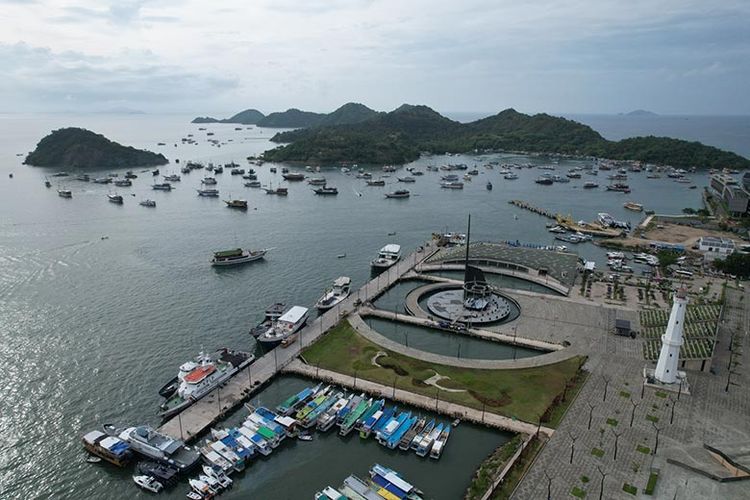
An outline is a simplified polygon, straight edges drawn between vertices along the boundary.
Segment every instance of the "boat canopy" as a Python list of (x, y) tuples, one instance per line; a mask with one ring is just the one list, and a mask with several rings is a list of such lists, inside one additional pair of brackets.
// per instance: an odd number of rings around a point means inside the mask
[(290, 427), (294, 426), (297, 422), (294, 418), (286, 416), (277, 416), (274, 420), (284, 427)]
[(243, 251), (240, 247), (236, 249), (216, 252), (214, 254), (215, 257), (224, 257), (241, 256)]
[(351, 279), (352, 278), (343, 276), (338, 278), (334, 281), (334, 286), (338, 287), (342, 287), (349, 286), (351, 283)]
[(94, 444), (105, 435), (103, 432), (97, 430), (93, 430), (84, 435), (82, 439), (87, 443), (92, 445)]
[(278, 321), (283, 322), (291, 323), (293, 324), (299, 321), (307, 314), (308, 310), (307, 308), (300, 306), (294, 306), (280, 317)]
[(398, 254), (400, 251), (400, 245), (396, 244), (388, 244), (382, 248), (380, 252), (383, 253)]

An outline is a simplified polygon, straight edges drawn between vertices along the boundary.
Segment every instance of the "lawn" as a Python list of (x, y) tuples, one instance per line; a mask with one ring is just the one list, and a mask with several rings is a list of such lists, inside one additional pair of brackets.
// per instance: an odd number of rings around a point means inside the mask
[[(464, 390), (465, 392), (440, 391), (439, 399), (467, 406), (535, 423), (575, 375), (583, 360), (577, 357), (544, 367), (513, 370), (488, 370), (460, 368), (429, 363), (389, 351), (363, 338), (344, 320), (303, 353), (302, 357), (311, 365), (391, 386), (395, 383), (397, 388), (434, 397), (438, 389), (423, 382), (437, 373), (451, 378), (441, 380), (440, 385), (447, 388)], [(379, 367), (371, 362), (378, 351), (385, 352), (378, 359)]]

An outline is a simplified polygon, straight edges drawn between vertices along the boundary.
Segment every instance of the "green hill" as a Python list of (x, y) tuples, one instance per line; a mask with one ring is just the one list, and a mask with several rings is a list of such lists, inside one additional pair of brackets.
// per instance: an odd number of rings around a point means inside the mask
[(405, 104), (391, 112), (378, 114), (362, 122), (345, 125), (320, 126), (276, 134), (271, 140), (278, 143), (289, 143), (263, 153), (266, 159), (272, 161), (302, 161), (312, 163), (343, 162), (370, 163), (404, 163), (417, 159), (422, 151), (437, 153), (451, 152), (458, 153), (478, 150), (556, 153), (628, 160), (639, 160), (685, 168), (750, 167), (750, 160), (735, 154), (699, 143), (667, 138), (647, 137), (628, 139), (617, 142), (608, 141), (590, 127), (574, 121), (545, 114), (528, 115), (509, 109), (492, 116), (465, 124), (448, 119), (428, 107)]
[(359, 123), (373, 118), (381, 114), (362, 104), (349, 102), (340, 107), (331, 113), (324, 116), (316, 126), (330, 126)]
[(52, 132), (41, 140), (37, 145), (36, 149), (27, 156), (23, 163), (34, 166), (80, 169), (136, 167), (162, 165), (169, 162), (163, 155), (119, 144), (108, 139), (104, 136), (82, 128), (63, 128)]
[(325, 114), (303, 111), (295, 108), (291, 108), (283, 112), (279, 112), (271, 113), (258, 123), (258, 126), (272, 128), (304, 128), (313, 126), (321, 122), (326, 115)]
[(210, 117), (198, 117), (192, 120), (191, 123), (196, 123), (200, 124), (209, 123), (222, 123), (252, 125), (256, 124), (266, 116), (256, 109), (247, 109), (236, 114), (229, 118), (223, 119), (217, 119)]

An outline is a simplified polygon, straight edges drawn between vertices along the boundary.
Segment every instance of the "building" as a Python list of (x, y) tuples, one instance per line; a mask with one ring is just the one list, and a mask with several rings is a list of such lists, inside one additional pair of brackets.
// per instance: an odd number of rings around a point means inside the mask
[(698, 249), (700, 252), (715, 253), (725, 255), (732, 254), (735, 250), (735, 244), (733, 240), (725, 238), (719, 238), (711, 236), (703, 236), (697, 241)]
[(666, 384), (672, 384), (678, 382), (678, 366), (680, 350), (684, 342), (683, 337), (683, 329), (686, 309), (688, 301), (685, 288), (680, 288), (675, 295), (672, 309), (666, 330), (662, 338), (662, 345), (654, 375), (657, 380)]
[(750, 192), (750, 171), (744, 173), (742, 181), (743, 188), (747, 191)]
[[(744, 216), (750, 214), (750, 194), (747, 190), (742, 188), (734, 177), (726, 174), (715, 174), (711, 176), (710, 185), (715, 193), (726, 205), (729, 215), (737, 217)], [(747, 172), (743, 178), (743, 183), (750, 182)]]

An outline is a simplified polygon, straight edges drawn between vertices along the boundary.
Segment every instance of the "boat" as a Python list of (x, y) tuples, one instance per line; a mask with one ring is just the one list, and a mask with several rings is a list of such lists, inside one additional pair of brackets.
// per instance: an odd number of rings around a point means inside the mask
[(189, 479), (188, 482), (192, 490), (200, 495), (205, 499), (212, 498), (214, 494), (210, 489), (209, 485), (197, 479)]
[(261, 186), (261, 182), (257, 180), (250, 180), (252, 181), (245, 182), (244, 185), (245, 187), (256, 188), (260, 188)]
[(459, 181), (442, 181), (440, 184), (441, 188), (450, 189), (463, 189), (464, 185), (464, 183)]
[(68, 173), (64, 171), (60, 171), (50, 175), (53, 177), (64, 177), (69, 176), (69, 173)]
[(307, 181), (309, 185), (318, 186), (325, 186), (327, 181), (324, 177), (312, 177)]
[(488, 190), (492, 190), (493, 188), (493, 186), (491, 182), (489, 180), (486, 185), (486, 189)]
[(435, 440), (429, 453), (429, 457), (433, 459), (439, 459), (443, 452), (451, 431), (451, 427), (446, 425), (443, 430), (439, 437)]
[(252, 363), (256, 359), (252, 353), (223, 348), (210, 355), (200, 353), (196, 358), (181, 365), (177, 375), (179, 384), (176, 391), (164, 401), (160, 407), (160, 417), (168, 418), (180, 412), (191, 405), (228, 380), (241, 370)]
[(147, 207), (156, 207), (156, 202), (153, 200), (147, 199), (139, 202), (139, 205)]
[(416, 422), (403, 436), (400, 441), (398, 446), (400, 450), (406, 451), (410, 448), (411, 444), (416, 436), (425, 428), (426, 422), (426, 418), (420, 417)]
[(48, 179), (45, 179), (44, 183), (45, 187), (50, 188), (51, 188), (52, 184), (51, 183)]
[[(362, 398), (358, 404), (350, 411), (339, 425), (339, 433), (342, 437), (348, 435), (355, 427), (360, 419), (373, 404), (372, 399), (367, 400)], [(381, 407), (384, 402), (384, 400), (380, 400), (376, 403)]]
[(562, 233), (564, 234), (559, 234), (555, 236), (556, 240), (564, 241), (570, 243), (577, 244), (592, 240), (592, 236), (579, 233)]
[(245, 210), (248, 208), (248, 204), (246, 200), (234, 199), (230, 200), (224, 200), (224, 201), (228, 208), (234, 208), (238, 209)]
[(181, 473), (188, 471), (197, 465), (200, 459), (200, 453), (195, 449), (186, 445), (183, 441), (172, 438), (155, 430), (151, 426), (144, 425), (120, 430), (109, 424), (105, 424), (104, 432), (118, 437), (129, 444), (133, 451), (145, 457), (174, 467)]
[(206, 176), (208, 177), (204, 177), (201, 181), (202, 184), (209, 185), (214, 185), (218, 183), (214, 177)]
[(367, 186), (385, 186), (385, 180), (381, 178), (379, 179), (371, 179), (366, 181)]
[(397, 177), (398, 182), (407, 183), (412, 183), (416, 182), (416, 179), (415, 178), (410, 176), (405, 176), (407, 177)]
[(115, 436), (111, 436), (99, 430), (94, 430), (89, 432), (82, 437), (83, 446), (90, 454), (105, 460), (117, 466), (122, 467), (128, 464), (133, 459), (133, 453), (128, 443), (125, 442)]
[(507, 180), (515, 180), (519, 178), (519, 177), (516, 173), (512, 172), (509, 172), (504, 175), (504, 179)]
[(108, 194), (107, 196), (109, 202), (117, 204), (123, 204), (123, 198), (121, 195), (115, 194)]
[(387, 269), (396, 263), (400, 258), (400, 245), (396, 244), (388, 244), (381, 249), (377, 257), (371, 263), (372, 268)]
[(178, 471), (173, 467), (158, 462), (148, 461), (142, 461), (137, 464), (136, 469), (139, 475), (149, 476), (156, 480), (164, 486), (169, 486), (175, 484), (178, 478)]
[(317, 429), (322, 432), (327, 432), (336, 422), (339, 412), (345, 408), (349, 402), (351, 397), (343, 397), (343, 393), (333, 404), (318, 417), (316, 424)]
[(423, 428), (420, 432), (418, 432), (411, 442), (409, 448), (416, 450), (423, 439), (427, 437), (432, 431), (434, 429), (435, 423), (434, 419), (428, 422)]
[(598, 188), (599, 186), (598, 182), (588, 181), (584, 183), (583, 188), (587, 189), (591, 189)]
[(219, 195), (219, 190), (212, 188), (207, 188), (205, 189), (198, 189), (197, 192), (199, 196), (208, 197), (218, 197)]
[(627, 202), (622, 206), (627, 209), (633, 211), (639, 212), (643, 211), (643, 205), (638, 203), (632, 202)]
[(427, 455), (431, 449), (434, 442), (441, 434), (444, 427), (444, 423), (440, 423), (428, 434), (424, 437), (418, 445), (416, 452), (417, 456), (423, 457)]
[(278, 187), (274, 189), (272, 188), (264, 188), (264, 190), (267, 194), (271, 195), (286, 196), (288, 195), (288, 188), (284, 187)]
[(377, 430), (375, 436), (378, 443), (384, 446), (387, 446), (391, 437), (401, 428), (401, 426), (411, 418), (411, 412), (407, 411), (403, 411), (397, 415), (392, 416), (384, 425)]
[(283, 313), (285, 309), (285, 303), (275, 303), (266, 308), (263, 320), (255, 327), (251, 329), (249, 333), (254, 337), (257, 337), (269, 329), (273, 324)]
[(336, 187), (323, 186), (313, 190), (314, 191), (316, 195), (337, 195), (338, 191)]
[(114, 181), (114, 185), (120, 187), (128, 187), (132, 186), (132, 182), (128, 179), (126, 178), (124, 179), (118, 179)]
[(275, 167), (270, 167), (270, 169), (269, 169), (271, 173), (277, 173), (277, 168)]
[(369, 471), (370, 477), (373, 485), (379, 488), (378, 492), (381, 497), (391, 499), (393, 498), (409, 500), (421, 500), (423, 494), (420, 490), (410, 483), (406, 481), (395, 471), (379, 464), (375, 464)]
[(623, 183), (613, 183), (615, 184), (611, 184), (606, 187), (607, 191), (621, 192), (626, 193), (630, 193), (631, 191), (628, 185)]
[(207, 464), (202, 466), (204, 474), (217, 480), (221, 484), (223, 488), (228, 488), (232, 486), (233, 480), (226, 475), (223, 470), (219, 467), (208, 465)]
[(386, 198), (393, 198), (397, 199), (402, 198), (409, 198), (410, 196), (410, 191), (408, 190), (403, 189), (399, 190), (396, 190), (392, 192), (384, 194)]
[(132, 478), (135, 483), (141, 488), (154, 493), (159, 493), (163, 490), (163, 485), (151, 477), (144, 475), (133, 475)]
[(277, 345), (301, 329), (305, 325), (308, 318), (308, 309), (301, 306), (293, 306), (275, 321), (271, 328), (258, 337), (258, 341), (264, 344)]
[(161, 183), (153, 184), (152, 187), (154, 190), (171, 191), (172, 187), (171, 184), (164, 182), (166, 183)]
[(300, 181), (304, 180), (305, 176), (303, 173), (297, 172), (287, 172), (282, 174), (283, 179), (287, 181)]
[(171, 174), (169, 175), (163, 176), (164, 180), (170, 182), (177, 182), (181, 181), (181, 179), (180, 175), (176, 174)]
[(554, 182), (552, 178), (551, 177), (541, 176), (542, 177), (538, 177), (535, 181), (535, 183), (543, 185), (552, 185)]
[(92, 455), (87, 455), (85, 459), (86, 463), (95, 464), (101, 463), (103, 461), (100, 457)]
[(221, 166), (216, 166), (213, 170), (214, 173), (217, 174), (222, 174), (224, 170), (225, 169)]
[(238, 247), (237, 249), (215, 252), (211, 262), (212, 266), (226, 266), (240, 264), (258, 260), (264, 257), (267, 252), (265, 249), (259, 250), (244, 250)]
[(395, 432), (388, 438), (385, 444), (389, 449), (396, 449), (400, 444), (402, 440), (406, 433), (408, 433), (418, 420), (418, 416), (412, 416), (409, 412), (409, 417), (399, 425)]
[(243, 175), (245, 174), (245, 170), (240, 168), (232, 168), (230, 172), (231, 175)]
[(57, 191), (59, 196), (65, 198), (72, 198), (72, 191), (65, 189), (58, 189), (58, 191)]
[(563, 234), (569, 232), (563, 227), (558, 225), (554, 225), (548, 229), (549, 232)]
[(332, 308), (348, 297), (350, 294), (351, 278), (344, 276), (342, 276), (334, 280), (332, 287), (325, 292), (316, 303), (316, 308), (319, 310), (324, 311)]
[(102, 177), (98, 178), (94, 178), (92, 182), (99, 184), (108, 184), (112, 183), (113, 179), (110, 177)]
[(156, 169), (152, 171), (152, 176), (158, 176), (160, 173), (159, 169)]
[(246, 180), (257, 180), (257, 175), (253, 172), (252, 172), (242, 175), (242, 178)]

